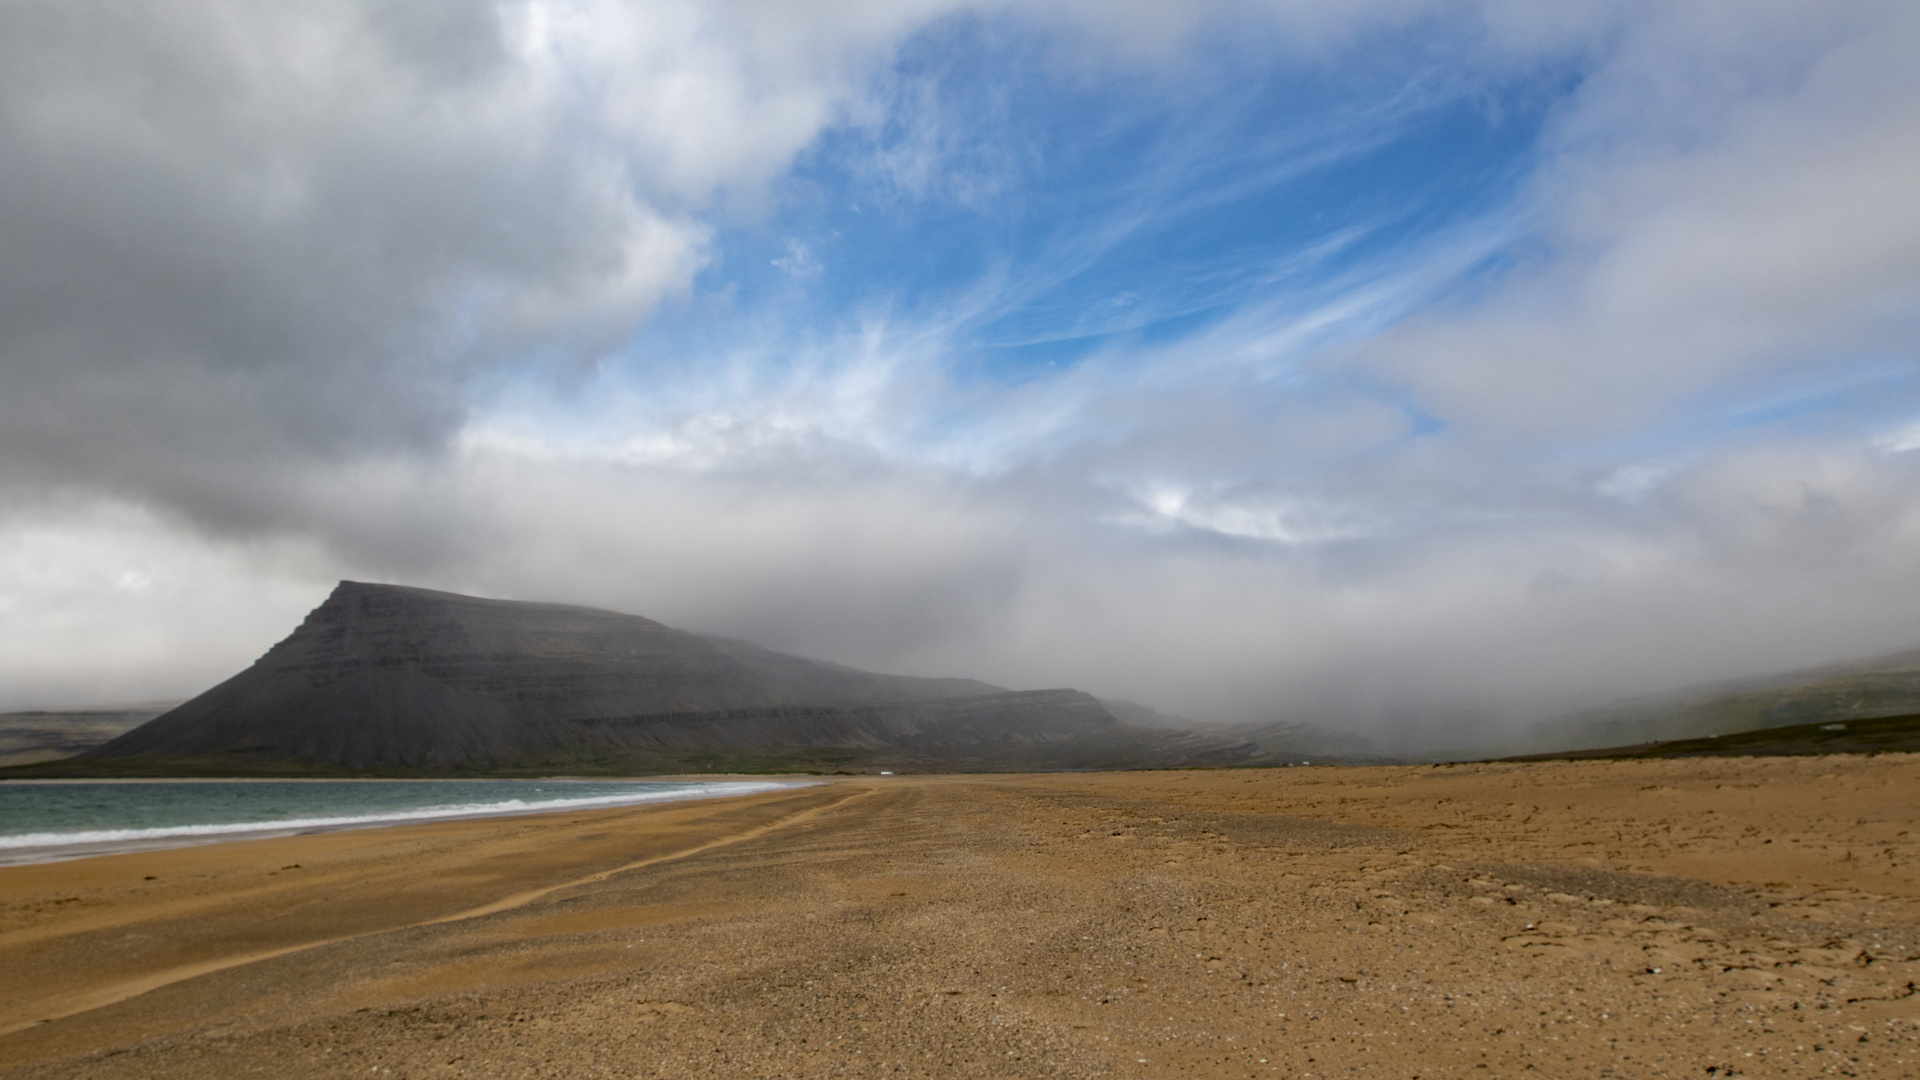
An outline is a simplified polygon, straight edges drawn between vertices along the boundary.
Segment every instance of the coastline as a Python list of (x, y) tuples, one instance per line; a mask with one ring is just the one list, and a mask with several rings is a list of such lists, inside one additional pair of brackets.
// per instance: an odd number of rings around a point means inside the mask
[(0, 989), (0, 1063), (9, 1076), (220, 1077), (259, 1068), (319, 1076), (591, 1074), (653, 1075), (1230, 1076), (1420, 1070), (1422, 1076), (1692, 1072), (1731, 1066), (1757, 1076), (1840, 1060), (1864, 1075), (1898, 1075), (1920, 1046), (1920, 806), (1920, 756), (1733, 759), (1200, 772), (855, 778), (739, 798), (313, 835), (0, 869), (0, 965), (17, 976)]
[[(14, 972), (37, 972), (70, 985), (49, 994), (45, 985), (11, 980), (11, 989), (0, 988), (0, 1041), (13, 1032), (215, 970), (375, 934), (501, 910), (559, 887), (746, 833), (823, 801), (820, 794), (781, 792), (510, 817), (468, 818), (105, 855), (98, 858), (0, 867), (0, 904), (10, 913), (52, 913), (56, 918), (40, 926), (11, 925), (0, 936), (1, 965)], [(122, 936), (128, 926), (174, 922), (185, 912), (191, 924), (163, 947), (108, 961), (94, 945)], [(636, 818), (644, 823), (635, 835), (580, 836), (582, 825), (600, 829)], [(62, 895), (36, 906), (30, 898), (50, 891)]]
[[(555, 777), (556, 782), (591, 784), (645, 784), (678, 785), (677, 789), (548, 799), (526, 805), (519, 800), (392, 809), (380, 812), (275, 820), (194, 823), (152, 828), (104, 828), (0, 836), (0, 867), (62, 861), (115, 854), (396, 826), (417, 823), (535, 815), (714, 798), (725, 798), (807, 786), (811, 781), (728, 778), (705, 779), (653, 778), (620, 780)], [(171, 779), (149, 783), (279, 784), (285, 782), (241, 777), (210, 781)], [(369, 780), (324, 781), (302, 780), (303, 784), (407, 783), (407, 781)], [(29, 781), (34, 784), (93, 784), (89, 781)], [(62, 836), (74, 837), (65, 843), (55, 839)], [(122, 780), (116, 786), (143, 782)]]

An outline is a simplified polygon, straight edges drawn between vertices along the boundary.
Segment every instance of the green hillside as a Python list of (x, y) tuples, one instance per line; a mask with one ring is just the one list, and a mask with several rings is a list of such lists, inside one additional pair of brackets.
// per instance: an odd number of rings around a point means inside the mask
[(1619, 746), (1726, 735), (1753, 730), (1920, 714), (1920, 651), (1906, 651), (1854, 662), (1690, 688), (1561, 717), (1533, 726), (1524, 742), (1539, 751)]
[(1768, 728), (1720, 736), (1676, 740), (1552, 754), (1542, 754), (1503, 759), (1522, 761), (1598, 759), (1639, 759), (1714, 756), (1773, 756), (1839, 754), (1865, 754), (1920, 751), (1920, 714), (1862, 720), (1838, 721)]

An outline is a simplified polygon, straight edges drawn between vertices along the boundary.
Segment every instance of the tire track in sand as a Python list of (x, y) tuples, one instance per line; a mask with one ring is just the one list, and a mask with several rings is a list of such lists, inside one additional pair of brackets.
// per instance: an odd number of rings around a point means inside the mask
[(829, 802), (802, 810), (734, 834), (719, 837), (673, 852), (642, 859), (559, 883), (526, 890), (455, 913), (366, 932), (333, 937), (180, 965), (50, 1002), (51, 1007), (38, 1009), (34, 1018), (0, 1026), (0, 1037), (120, 1002), (178, 982), (245, 965), (339, 943), (364, 939), (397, 931), (465, 921), (523, 907), (554, 893), (601, 882), (616, 875), (700, 855), (717, 849), (754, 840), (818, 816), (874, 794), (874, 788), (863, 788)]

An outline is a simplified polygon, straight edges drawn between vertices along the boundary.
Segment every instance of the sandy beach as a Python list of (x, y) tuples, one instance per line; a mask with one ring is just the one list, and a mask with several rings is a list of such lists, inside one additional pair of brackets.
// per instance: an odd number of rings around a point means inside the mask
[(1920, 757), (1891, 756), (856, 779), (733, 799), (281, 838), (0, 869), (0, 1073), (10, 1077), (456, 1076), (653, 1077), (1920, 1076)]

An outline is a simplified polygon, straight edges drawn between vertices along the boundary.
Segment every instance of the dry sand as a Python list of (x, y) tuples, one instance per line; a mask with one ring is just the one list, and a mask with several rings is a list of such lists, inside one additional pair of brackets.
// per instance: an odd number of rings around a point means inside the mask
[(457, 1076), (666, 1077), (1920, 1076), (1920, 755), (1873, 757), (870, 779), (722, 801), (329, 834), (0, 870), (0, 1072), (19, 1077)]

